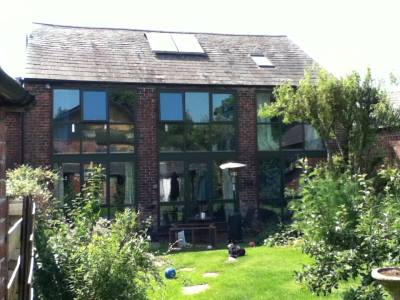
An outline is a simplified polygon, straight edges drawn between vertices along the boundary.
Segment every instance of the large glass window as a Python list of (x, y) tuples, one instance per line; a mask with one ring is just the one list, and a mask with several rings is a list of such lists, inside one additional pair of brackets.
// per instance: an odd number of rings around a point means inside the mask
[(160, 95), (160, 119), (159, 134), (160, 152), (185, 152), (234, 151), (236, 147), (235, 136), (235, 114), (236, 106), (233, 94), (227, 93), (187, 92), (176, 93), (174, 92), (162, 92)]
[(258, 151), (274, 151), (285, 150), (289, 151), (320, 150), (324, 150), (323, 144), (317, 132), (309, 125), (300, 123), (290, 124), (283, 124), (279, 118), (272, 118), (272, 119), (260, 116), (260, 112), (265, 106), (270, 104), (272, 100), (272, 91), (268, 92), (260, 92), (256, 94), (257, 116), (257, 131)]
[(232, 177), (227, 170), (221, 170), (218, 166), (224, 162), (220, 161), (180, 161), (161, 161), (159, 167), (160, 214), (160, 225), (162, 226), (181, 221), (195, 221), (200, 219), (201, 213), (204, 213), (206, 218), (210, 220), (224, 222), (233, 214), (235, 206), (235, 201), (233, 193)]
[(56, 194), (59, 199), (68, 205), (75, 198), (76, 194), (80, 192), (82, 187), (88, 179), (89, 173), (93, 167), (101, 166), (103, 168), (104, 180), (101, 194), (99, 200), (103, 210), (104, 216), (112, 217), (115, 211), (120, 210), (126, 207), (134, 207), (136, 203), (135, 199), (136, 195), (135, 168), (135, 163), (131, 161), (115, 162), (100, 161), (96, 162), (64, 163), (55, 163), (54, 168), (59, 171), (60, 179), (56, 185)]
[[(134, 117), (136, 98), (135, 92), (130, 90), (122, 89), (118, 89), (107, 91), (82, 91), (75, 89), (54, 89), (53, 94), (53, 154), (80, 154), (129, 153), (134, 153)], [(83, 107), (81, 114), (80, 107)]]
[(58, 197), (67, 203), (74, 198), (74, 194), (79, 191), (87, 179), (89, 170), (94, 166), (101, 165), (104, 169), (105, 179), (100, 200), (104, 216), (111, 217), (117, 212), (127, 207), (135, 207), (135, 121), (136, 95), (135, 91), (127, 88), (119, 87), (114, 89), (104, 90), (53, 89), (53, 159), (56, 168), (60, 170), (61, 180), (56, 187)]

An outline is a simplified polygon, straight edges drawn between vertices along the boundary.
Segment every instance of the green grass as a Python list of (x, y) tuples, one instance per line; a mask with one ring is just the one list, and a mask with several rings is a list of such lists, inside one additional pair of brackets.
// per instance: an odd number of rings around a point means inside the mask
[[(178, 271), (176, 280), (164, 280), (164, 284), (151, 293), (150, 298), (161, 300), (197, 299), (240, 300), (250, 300), (254, 299), (265, 300), (282, 300), (341, 299), (340, 291), (326, 297), (313, 295), (303, 286), (294, 281), (294, 270), (300, 270), (302, 265), (311, 261), (306, 255), (302, 254), (300, 249), (292, 247), (282, 248), (270, 248), (262, 246), (255, 248), (246, 248), (246, 256), (240, 258), (234, 263), (226, 263), (228, 257), (226, 249), (218, 250), (176, 253), (167, 256), (169, 266), (175, 267)], [(181, 287), (206, 283), (210, 285), (209, 290), (196, 295), (184, 296)], [(218, 272), (219, 276), (215, 278), (205, 278), (201, 276), (206, 272)], [(184, 267), (196, 268), (191, 272), (179, 272), (179, 269)]]

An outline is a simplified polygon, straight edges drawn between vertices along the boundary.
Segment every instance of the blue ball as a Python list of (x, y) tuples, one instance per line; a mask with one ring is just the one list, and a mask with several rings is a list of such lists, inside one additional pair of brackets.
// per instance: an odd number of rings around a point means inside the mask
[(174, 279), (176, 276), (176, 272), (175, 268), (169, 268), (165, 269), (165, 277), (168, 279)]

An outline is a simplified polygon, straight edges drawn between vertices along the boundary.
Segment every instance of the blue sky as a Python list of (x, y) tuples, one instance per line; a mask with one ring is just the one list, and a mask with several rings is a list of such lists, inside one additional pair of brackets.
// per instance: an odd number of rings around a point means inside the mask
[(278, 0), (274, 1), (264, 0), (229, 1), (225, 0), (165, 0), (161, 1), (149, 0), (94, 0), (1, 0), (2, 16), (0, 20), (0, 66), (13, 76), (23, 76), (25, 38), (30, 29), (31, 22), (38, 22), (73, 25), (192, 31), (259, 34), (286, 34), (320, 64), (336, 75), (343, 75), (355, 70), (364, 72), (370, 66), (375, 77), (388, 83), (389, 74), (393, 73), (400, 78), (400, 1), (396, 0), (333, 0)]

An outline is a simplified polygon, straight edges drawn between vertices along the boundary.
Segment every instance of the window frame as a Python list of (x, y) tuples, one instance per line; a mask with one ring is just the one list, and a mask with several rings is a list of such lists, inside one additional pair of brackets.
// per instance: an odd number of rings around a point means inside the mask
[[(238, 119), (238, 94), (236, 90), (228, 89), (219, 89), (177, 88), (164, 88), (156, 90), (158, 95), (157, 102), (158, 106), (157, 117), (157, 121), (158, 131), (157, 135), (159, 142), (159, 147), (161, 143), (159, 138), (160, 134), (161, 126), (167, 124), (183, 126), (183, 151), (161, 151), (160, 147), (158, 148), (158, 152), (164, 154), (173, 153), (177, 153), (181, 154), (186, 153), (233, 153), (238, 151), (239, 142), (238, 141), (238, 128), (239, 124)], [(213, 126), (224, 125), (229, 125), (233, 126), (234, 138), (234, 143), (233, 141), (234, 148), (233, 150), (219, 151), (212, 151), (212, 145), (209, 145), (206, 151), (187, 150), (188, 132), (188, 126), (193, 125), (207, 126), (209, 135), (212, 132)], [(209, 118), (208, 122), (190, 122), (186, 117), (186, 93), (208, 93)], [(183, 117), (182, 121), (173, 120), (175, 121), (162, 120), (161, 115), (161, 93), (172, 93), (181, 94), (182, 98), (182, 107)], [(231, 94), (235, 99), (233, 118), (231, 121), (216, 121), (213, 117), (213, 94)]]
[[(52, 124), (51, 137), (52, 156), (77, 155), (102, 155), (107, 154), (112, 155), (116, 154), (118, 155), (123, 154), (136, 155), (136, 147), (139, 140), (137, 130), (137, 103), (135, 108), (132, 122), (110, 122), (110, 107), (111, 103), (110, 98), (110, 92), (116, 88), (109, 87), (103, 88), (71, 87), (55, 86), (52, 88), (51, 115)], [(76, 122), (66, 121), (68, 122), (58, 122), (53, 119), (54, 103), (54, 90), (58, 89), (69, 90), (78, 90), (79, 92), (80, 120)], [(54, 153), (54, 130), (55, 124), (72, 125), (74, 123), (77, 129), (77, 134), (79, 138), (80, 147), (79, 153)], [(99, 153), (83, 152), (83, 138), (82, 129), (84, 125), (105, 125), (107, 128), (107, 151)], [(84, 113), (83, 110), (83, 92), (105, 92), (106, 98), (106, 121), (96, 120), (83, 120)], [(112, 125), (133, 125), (133, 132), (134, 136), (132, 144), (133, 146), (133, 152), (111, 152), (110, 149), (110, 129)], [(137, 88), (127, 87), (127, 89), (132, 89), (137, 95)]]
[[(51, 118), (52, 122), (51, 133), (51, 149), (52, 153), (51, 162), (52, 166), (59, 165), (60, 168), (63, 163), (79, 163), (80, 169), (80, 185), (83, 186), (84, 182), (84, 165), (89, 163), (100, 164), (105, 168), (105, 177), (106, 188), (105, 203), (100, 205), (102, 209), (105, 209), (107, 218), (112, 218), (112, 209), (129, 208), (138, 209), (138, 174), (137, 151), (138, 138), (137, 129), (137, 114), (138, 106), (136, 101), (132, 122), (110, 122), (110, 91), (121, 89), (132, 90), (137, 96), (137, 88), (129, 86), (119, 87), (118, 86), (101, 88), (93, 87), (75, 87), (71, 86), (65, 87), (61, 85), (54, 85), (51, 91)], [(115, 162), (128, 162), (133, 164), (134, 172), (133, 171), (134, 181), (134, 202), (131, 204), (117, 205), (110, 205), (110, 165)], [(77, 122), (56, 122), (53, 117), (54, 103), (54, 90), (58, 89), (69, 90), (79, 90), (80, 120)], [(54, 128), (55, 124), (63, 124), (61, 125), (74, 124), (78, 129), (77, 133), (79, 136), (80, 149), (79, 153), (54, 153)], [(107, 152), (101, 153), (82, 153), (82, 146), (83, 137), (81, 127), (86, 124), (91, 125), (99, 124), (107, 126)], [(83, 91), (102, 91), (106, 93), (106, 107), (107, 121), (90, 120), (88, 121), (83, 120)], [(111, 125), (133, 125), (133, 131), (134, 137), (133, 142), (134, 152), (110, 152), (110, 131)]]

